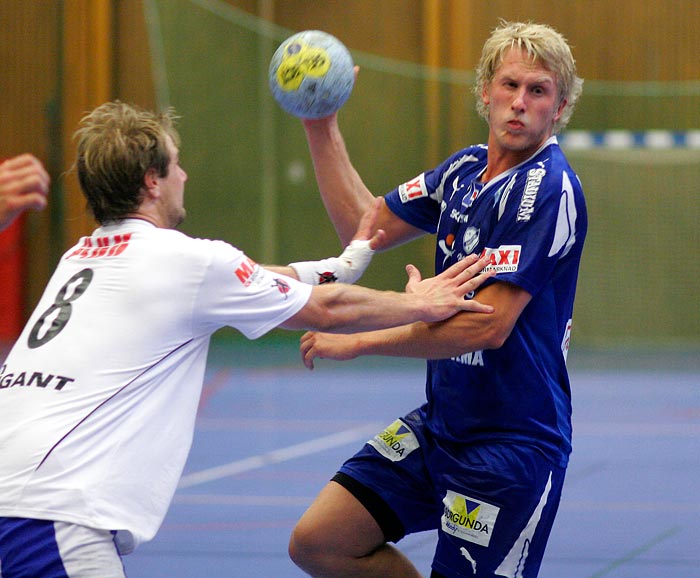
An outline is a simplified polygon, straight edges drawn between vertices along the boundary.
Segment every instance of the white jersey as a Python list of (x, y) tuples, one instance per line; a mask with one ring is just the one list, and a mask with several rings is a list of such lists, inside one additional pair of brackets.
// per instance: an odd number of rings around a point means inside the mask
[(308, 301), (312, 287), (264, 269), (226, 242), (194, 239), (176, 231), (157, 228), (144, 221), (131, 219), (96, 230), (63, 256), (28, 324), (0, 369), (0, 516), (46, 519), (117, 531), (134, 545), (154, 537), (170, 503), (189, 452), (211, 334), (223, 326), (232, 326), (254, 340), (298, 312)]

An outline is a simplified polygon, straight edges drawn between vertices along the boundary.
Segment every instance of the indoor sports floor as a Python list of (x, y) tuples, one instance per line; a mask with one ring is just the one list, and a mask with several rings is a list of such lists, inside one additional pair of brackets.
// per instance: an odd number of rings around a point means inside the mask
[[(124, 560), (130, 578), (292, 578), (305, 576), (287, 559), (287, 540), (295, 522), (341, 462), (374, 433), (423, 400), (423, 365), (421, 361), (368, 358), (346, 363), (320, 362), (314, 372), (306, 371), (298, 360), (295, 346), (281, 340), (263, 338), (256, 343), (214, 342), (191, 455), (173, 504), (157, 537)], [(539, 578), (700, 578), (700, 362), (693, 353), (672, 355), (611, 353), (602, 357), (570, 352), (574, 400), (574, 451), (559, 512)], [(399, 544), (427, 577), (435, 535), (423, 534), (407, 538)]]

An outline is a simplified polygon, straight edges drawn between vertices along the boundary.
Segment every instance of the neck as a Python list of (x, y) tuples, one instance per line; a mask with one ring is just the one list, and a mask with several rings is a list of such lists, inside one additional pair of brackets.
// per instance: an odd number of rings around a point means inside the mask
[(536, 146), (520, 150), (505, 149), (500, 147), (489, 139), (487, 161), (487, 166), (480, 180), (485, 183), (527, 160), (537, 153), (544, 145), (550, 137), (549, 136)]
[(160, 227), (159, 223), (153, 218), (149, 216), (137, 213), (132, 213), (122, 217), (125, 219), (137, 219), (145, 221), (150, 223), (157, 227)]

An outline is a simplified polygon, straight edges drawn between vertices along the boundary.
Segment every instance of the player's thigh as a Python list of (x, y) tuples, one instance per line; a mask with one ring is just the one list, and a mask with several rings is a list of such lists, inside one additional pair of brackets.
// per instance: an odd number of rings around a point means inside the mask
[(452, 578), (471, 576), (536, 576), (559, 504), (564, 477), (564, 470), (553, 465), (537, 450), (526, 447), (494, 444), (476, 447), (462, 455), (459, 461), (444, 469), (441, 484), (444, 508), (439, 530), (439, 537), (433, 567), (439, 574)]
[(352, 457), (343, 464), (336, 477), (343, 476), (339, 481), (364, 504), (382, 529), (386, 542), (399, 542), (405, 535), (437, 528), (444, 507), (434, 485), (429, 464), (437, 447), (422, 419), (421, 411), (414, 411), (390, 424), (370, 440)]
[(384, 539), (382, 531), (375, 520), (360, 502), (346, 489), (338, 483), (331, 481), (324, 487), (311, 505), (298, 522), (294, 530), (292, 541), (297, 547), (311, 548), (354, 557), (364, 556), (383, 543)]

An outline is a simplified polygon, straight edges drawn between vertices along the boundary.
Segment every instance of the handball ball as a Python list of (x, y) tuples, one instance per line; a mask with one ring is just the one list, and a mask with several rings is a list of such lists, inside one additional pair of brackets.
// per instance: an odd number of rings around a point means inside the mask
[(329, 116), (343, 106), (349, 97), (354, 83), (354, 63), (348, 50), (336, 37), (321, 31), (310, 30), (296, 33), (281, 44), (272, 57), (269, 69), (269, 85), (273, 95), (281, 107), (290, 114), (302, 118), (315, 119)]

